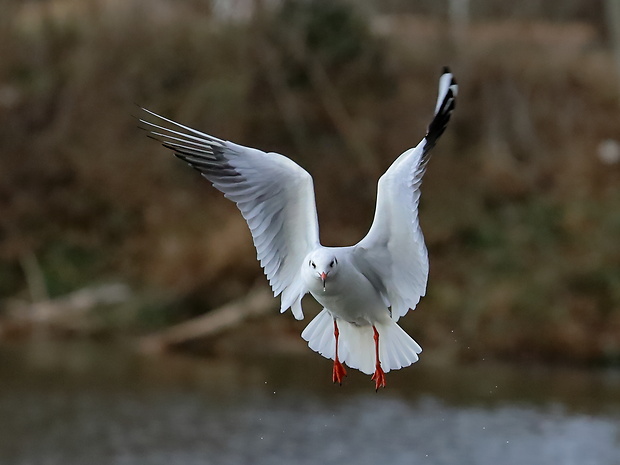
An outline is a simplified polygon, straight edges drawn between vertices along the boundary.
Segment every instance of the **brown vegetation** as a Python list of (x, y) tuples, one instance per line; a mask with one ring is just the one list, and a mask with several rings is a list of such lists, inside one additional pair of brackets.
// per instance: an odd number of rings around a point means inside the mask
[(255, 11), (251, 21), (223, 22), (199, 1), (61, 1), (27, 2), (3, 0), (0, 35), (0, 295), (6, 298), (30, 299), (23, 263), (34, 254), (52, 298), (96, 282), (121, 279), (131, 284), (141, 298), (123, 324), (135, 328), (179, 320), (217, 306), (247, 292), (261, 276), (247, 229), (236, 209), (198, 175), (149, 140), (135, 126), (136, 103), (222, 138), (287, 154), (314, 175), (323, 242), (327, 245), (353, 244), (364, 235), (372, 219), (377, 178), (397, 155), (419, 141), (432, 112), (440, 66), (451, 64), (461, 90), (454, 120), (435, 150), (423, 187), (421, 218), (432, 262), (428, 296), (403, 323), (422, 344), (466, 357), (548, 358), (562, 360), (618, 362), (620, 353), (620, 163), (598, 157), (605, 140), (620, 140), (618, 79), (598, 13), (558, 21), (488, 17), (476, 19), (456, 41), (445, 18), (415, 14), (365, 16), (343, 4), (331, 2), (284, 2), (280, 8)]

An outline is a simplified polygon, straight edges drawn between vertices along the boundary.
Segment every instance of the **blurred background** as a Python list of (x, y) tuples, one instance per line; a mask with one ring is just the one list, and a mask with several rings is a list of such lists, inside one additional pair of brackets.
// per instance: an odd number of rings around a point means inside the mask
[[(244, 376), (248, 351), (261, 358), (300, 357), (305, 367), (320, 364), (318, 378), (329, 385), (329, 362), (312, 353), (298, 335), (307, 323), (277, 313), (277, 301), (261, 298), (253, 319), (243, 313), (269, 289), (256, 260), (249, 231), (233, 203), (138, 129), (139, 105), (224, 139), (290, 156), (314, 176), (323, 245), (352, 245), (366, 234), (373, 217), (377, 179), (400, 153), (418, 143), (431, 119), (442, 65), (450, 66), (459, 84), (457, 108), (446, 132), (435, 149), (423, 184), (420, 216), (432, 264), (427, 295), (401, 325), (425, 348), (420, 364), (394, 375), (393, 393), (404, 392), (432, 367), (447, 367), (459, 377), (459, 367), (491, 363), (487, 374), (463, 379), (436, 378), (428, 392), (486, 382), (475, 395), (531, 378), (531, 372), (507, 376), (496, 374), (497, 366), (546, 367), (564, 374), (553, 379), (537, 378), (542, 397), (572, 406), (602, 399), (594, 410), (617, 408), (620, 363), (620, 1), (565, 0), (0, 0), (0, 338), (6, 392), (1, 408), (15, 401), (14, 395), (61, 377), (81, 393), (85, 382), (119, 383), (139, 366), (162, 363), (154, 372), (170, 370), (168, 362), (117, 355), (119, 345), (183, 349), (181, 352), (202, 355), (198, 364), (177, 377), (203, 391), (208, 375), (194, 376), (216, 363), (216, 378), (235, 384)], [(593, 425), (578, 422), (570, 428), (557, 411), (538, 419), (538, 410), (525, 410), (523, 431), (544, 424), (567, 444)], [(538, 450), (525, 440), (523, 449), (492, 449), (483, 444), (460, 455), (460, 463), (536, 463), (523, 459), (522, 450)], [(605, 455), (573, 455), (590, 463), (619, 463), (619, 424), (598, 418), (594, 436), (611, 439), (597, 449)], [(281, 365), (266, 366), (252, 386), (263, 386), (271, 374), (294, 392), (314, 383), (313, 370), (282, 377)], [(241, 323), (214, 332), (194, 324), (232, 302)], [(175, 462), (162, 452), (139, 460), (100, 463), (208, 463), (191, 457)], [(547, 437), (546, 463), (575, 463), (552, 452), (565, 448)], [(440, 411), (464, 419), (453, 433), (460, 438), (471, 428), (460, 412), (440, 403)], [(13, 463), (87, 463), (67, 456)], [(427, 403), (406, 404), (416, 416), (436, 410)], [(178, 389), (148, 374), (138, 384), (164, 383), (163, 391)], [(336, 391), (346, 406), (368, 402)], [(551, 393), (576, 382), (579, 395)], [(395, 413), (408, 401), (394, 393), (391, 405)], [(223, 455), (214, 463), (239, 463), (239, 456)], [(306, 315), (312, 317), (319, 308), (306, 298)], [(58, 406), (67, 393), (63, 383), (58, 384)], [(177, 340), (168, 332), (187, 322)], [(331, 463), (342, 455), (323, 456), (317, 463)], [(364, 377), (351, 376), (350, 384), (365, 384)], [(428, 463), (453, 463), (449, 455)]]

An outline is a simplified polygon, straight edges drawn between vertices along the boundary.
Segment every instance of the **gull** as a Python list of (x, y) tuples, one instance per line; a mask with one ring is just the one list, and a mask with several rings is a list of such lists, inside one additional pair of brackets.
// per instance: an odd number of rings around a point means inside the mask
[(144, 108), (145, 116), (139, 120), (142, 128), (201, 174), (238, 207), (250, 228), (258, 258), (275, 296), (281, 297), (281, 313), (290, 308), (295, 319), (303, 319), (302, 298), (309, 293), (323, 306), (323, 310), (308, 324), (301, 334), (312, 350), (333, 361), (332, 381), (341, 384), (347, 373), (344, 365), (370, 375), (376, 390), (386, 385), (385, 373), (408, 366), (417, 361), (422, 349), (396, 322), (410, 310), (414, 309), (426, 291), (429, 266), (428, 255), (418, 218), (420, 188), (432, 148), (446, 128), (454, 107), (458, 87), (449, 69), (445, 67), (439, 81), (438, 98), (433, 117), (423, 141), (400, 155), (378, 181), (376, 208), (373, 222), (366, 236), (355, 245), (346, 247), (326, 247), (321, 245), (312, 176), (292, 160), (278, 153), (266, 152), (214, 137), (164, 117)]

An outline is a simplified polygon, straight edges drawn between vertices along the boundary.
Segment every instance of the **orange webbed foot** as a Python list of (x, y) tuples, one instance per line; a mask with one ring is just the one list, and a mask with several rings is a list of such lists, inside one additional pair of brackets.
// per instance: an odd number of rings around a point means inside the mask
[(342, 385), (343, 378), (347, 376), (347, 373), (345, 368), (343, 364), (337, 359), (335, 361), (334, 359), (333, 370), (333, 382)]
[(385, 374), (379, 363), (378, 365), (377, 363), (375, 372), (371, 378), (371, 380), (375, 381), (376, 392), (381, 387), (386, 387)]

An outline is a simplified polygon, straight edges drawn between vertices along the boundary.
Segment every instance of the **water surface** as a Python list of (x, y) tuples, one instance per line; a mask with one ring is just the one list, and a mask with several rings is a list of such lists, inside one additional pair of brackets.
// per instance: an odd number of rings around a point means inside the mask
[(502, 366), (484, 363), (460, 367), (433, 367), (423, 363), (387, 375), (388, 387), (376, 394), (369, 377), (352, 372), (342, 387), (331, 385), (330, 362), (313, 354), (283, 358), (260, 356), (245, 360), (205, 360), (174, 357), (144, 357), (122, 347), (82, 343), (44, 344), (0, 348), (0, 465), (46, 465), (121, 464), (125, 465), (262, 464), (460, 464), (620, 465), (620, 376), (618, 372)]

